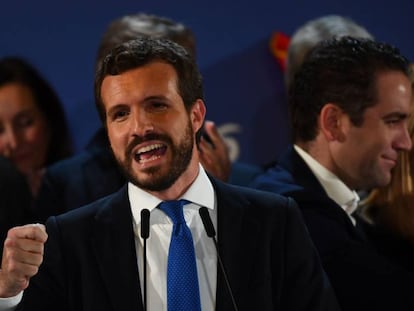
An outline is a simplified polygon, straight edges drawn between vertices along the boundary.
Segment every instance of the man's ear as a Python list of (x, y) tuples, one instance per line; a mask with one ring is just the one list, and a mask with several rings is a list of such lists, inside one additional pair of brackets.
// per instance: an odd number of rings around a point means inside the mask
[(202, 99), (198, 99), (192, 107), (191, 110), (191, 121), (193, 128), (194, 132), (197, 132), (203, 125), (206, 113), (206, 108), (204, 103)]
[(319, 118), (320, 126), (321, 131), (325, 137), (329, 141), (343, 141), (345, 138), (344, 133), (342, 129), (342, 120), (344, 113), (341, 108), (336, 105), (332, 103), (327, 103), (322, 107)]

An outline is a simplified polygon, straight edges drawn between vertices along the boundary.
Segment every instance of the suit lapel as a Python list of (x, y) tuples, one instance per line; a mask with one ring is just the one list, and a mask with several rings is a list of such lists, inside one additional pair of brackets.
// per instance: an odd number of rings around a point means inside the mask
[[(222, 259), (225, 270), (236, 301), (242, 301), (242, 296), (248, 294), (247, 285), (245, 281), (254, 263), (254, 248), (259, 228), (259, 224), (250, 218), (248, 213), (250, 202), (230, 187), (219, 182), (212, 181), (216, 191), (218, 214), (218, 242), (219, 252)], [(217, 310), (233, 310), (231, 298), (220, 267), (218, 266), (217, 281), (216, 302)], [(225, 195), (223, 192), (225, 187)]]
[(96, 215), (96, 219), (94, 233), (92, 237), (96, 259), (98, 265), (114, 310), (143, 310), (141, 293), (137, 263), (131, 211), (127, 193), (127, 187), (125, 186), (109, 199), (105, 201), (104, 205), (100, 212)]
[[(299, 191), (293, 190), (294, 194), (289, 192), (283, 193), (283, 195), (292, 196), (298, 203), (303, 212), (305, 207), (310, 208), (313, 210), (317, 210), (340, 223), (355, 239), (366, 240), (362, 231), (357, 230), (346, 213), (336, 202), (329, 198), (326, 192), (316, 177), (308, 166), (292, 146), (290, 146), (286, 153), (281, 157), (279, 165), (291, 173), (292, 177), (296, 183), (305, 189), (307, 191)], [(319, 204), (315, 204), (314, 202), (319, 202)]]

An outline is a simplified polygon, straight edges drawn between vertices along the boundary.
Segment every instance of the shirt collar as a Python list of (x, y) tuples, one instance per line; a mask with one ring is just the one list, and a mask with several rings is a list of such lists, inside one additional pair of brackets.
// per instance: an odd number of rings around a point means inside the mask
[(355, 210), (359, 201), (359, 197), (356, 191), (352, 190), (345, 185), (337, 176), (328, 170), (317, 161), (305, 151), (297, 145), (293, 145), (295, 149), (299, 155), (305, 162), (314, 174), (326, 192), (328, 196), (344, 209), (347, 214), (351, 215)]
[[(206, 207), (210, 209), (214, 209), (215, 203), (215, 195), (213, 186), (205, 171), (201, 165), (199, 165), (199, 173), (194, 181), (187, 190), (179, 199), (185, 199), (197, 205)], [(140, 216), (141, 210), (146, 208), (151, 211), (157, 207), (162, 200), (151, 194), (143, 190), (129, 182), (128, 185), (128, 194), (134, 220), (136, 224), (140, 223)]]

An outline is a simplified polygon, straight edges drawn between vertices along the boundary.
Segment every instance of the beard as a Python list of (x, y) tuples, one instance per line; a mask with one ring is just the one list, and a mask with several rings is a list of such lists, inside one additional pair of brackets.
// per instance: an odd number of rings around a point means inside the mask
[[(189, 166), (192, 156), (194, 141), (194, 133), (190, 122), (189, 122), (181, 139), (176, 145), (168, 134), (160, 134), (152, 133), (148, 134), (143, 137), (137, 137), (127, 146), (124, 161), (117, 159), (118, 164), (129, 182), (144, 190), (155, 192), (162, 191), (170, 188)], [(149, 178), (139, 178), (138, 174), (135, 174), (132, 168), (132, 164), (135, 160), (135, 156), (132, 151), (134, 147), (143, 142), (152, 140), (159, 140), (166, 144), (172, 155), (172, 159), (166, 172), (163, 171), (162, 167), (149, 167), (144, 171)]]

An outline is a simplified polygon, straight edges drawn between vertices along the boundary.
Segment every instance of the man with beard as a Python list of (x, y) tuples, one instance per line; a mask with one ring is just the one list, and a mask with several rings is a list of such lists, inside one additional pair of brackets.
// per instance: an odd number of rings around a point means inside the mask
[[(16, 309), (46, 310), (157, 310), (338, 310), (336, 300), (293, 200), (273, 194), (228, 185), (208, 176), (200, 164), (196, 145), (206, 112), (203, 97), (201, 77), (193, 59), (183, 48), (167, 40), (143, 38), (122, 44), (111, 52), (98, 67), (95, 82), (95, 97), (100, 116), (107, 131), (113, 154), (130, 181), (120, 191), (86, 206), (48, 220), (46, 224), (47, 237), (43, 227), (34, 225), (15, 228), (8, 233), (0, 277), (0, 303), (12, 305), (19, 303)], [(201, 208), (210, 216), (218, 235), (218, 251), (213, 240), (208, 237), (199, 214)], [(141, 212), (144, 208), (150, 212), (149, 239), (144, 241), (139, 233), (142, 229)], [(189, 248), (180, 252), (175, 241), (185, 235), (191, 240)], [(175, 200), (185, 200), (171, 210), (165, 207)], [(175, 213), (181, 214), (181, 221), (175, 221)], [(185, 261), (189, 266), (175, 266)], [(194, 274), (187, 277), (190, 266)], [(43, 265), (43, 244), (46, 239)]]
[[(125, 177), (113, 159), (104, 127), (100, 127), (93, 136), (84, 150), (75, 156), (59, 162), (47, 168), (43, 177), (43, 181), (35, 201), (34, 211), (37, 221), (44, 223), (49, 216), (57, 215), (90, 203), (119, 190), (125, 182)], [(183, 24), (166, 17), (143, 13), (137, 13), (119, 17), (110, 22), (102, 35), (97, 52), (96, 65), (108, 54), (111, 49), (124, 42), (144, 36), (169, 39), (183, 46), (191, 54), (196, 58), (196, 39), (190, 28)], [(205, 134), (198, 145), (200, 152), (200, 161), (207, 172), (218, 179), (240, 185), (247, 185), (250, 180), (262, 170), (258, 167), (240, 162), (230, 163), (230, 159), (227, 145), (220, 135), (217, 128), (212, 121), (206, 121), (204, 126)]]

